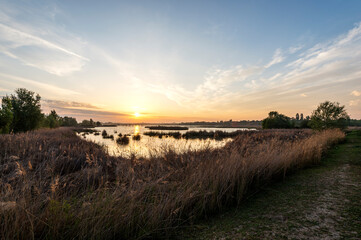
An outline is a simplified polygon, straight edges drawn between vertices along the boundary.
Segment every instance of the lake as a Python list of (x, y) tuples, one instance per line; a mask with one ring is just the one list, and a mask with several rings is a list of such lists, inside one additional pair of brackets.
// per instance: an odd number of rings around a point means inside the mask
[[(233, 140), (230, 137), (222, 140), (208, 139), (176, 139), (172, 137), (164, 137), (162, 138), (143, 135), (144, 132), (152, 131), (159, 132), (177, 132), (184, 133), (188, 131), (216, 131), (233, 132), (238, 130), (247, 131), (256, 129), (238, 128), (204, 128), (184, 125), (185, 127), (189, 127), (189, 130), (150, 130), (144, 127), (146, 125), (118, 125), (120, 126), (108, 127), (96, 127), (95, 129), (101, 132), (104, 130), (110, 135), (114, 135), (114, 140), (110, 139), (104, 139), (101, 134), (99, 135), (90, 134), (84, 135), (78, 134), (82, 137), (89, 141), (92, 141), (105, 147), (110, 155), (119, 156), (128, 158), (134, 155), (137, 157), (144, 157), (159, 156), (168, 150), (172, 150), (178, 153), (180, 153), (191, 150), (192, 151), (210, 148), (218, 148), (223, 146), (228, 142)], [(123, 134), (135, 135), (139, 134), (141, 137), (140, 141), (134, 140), (130, 136), (128, 145), (120, 145), (115, 142), (119, 133)]]

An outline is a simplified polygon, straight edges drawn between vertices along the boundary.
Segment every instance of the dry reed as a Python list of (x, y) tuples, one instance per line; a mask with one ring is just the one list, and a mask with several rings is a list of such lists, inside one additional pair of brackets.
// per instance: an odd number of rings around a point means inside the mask
[(284, 130), (253, 132), (245, 132), (221, 149), (209, 149), (178, 154), (171, 150), (167, 151), (164, 156), (146, 159), (111, 157), (100, 146), (77, 137), (71, 129), (57, 129), (55, 130), (43, 130), (13, 135), (0, 135), (0, 239), (32, 239), (36, 238), (67, 239), (111, 239), (157, 237), (167, 237), (166, 233), (183, 224), (191, 222), (195, 219), (219, 211), (226, 206), (238, 204), (246, 193), (275, 178), (282, 178), (288, 172), (319, 162), (326, 149), (344, 138), (344, 133), (338, 130), (329, 130), (314, 134), (310, 131)]

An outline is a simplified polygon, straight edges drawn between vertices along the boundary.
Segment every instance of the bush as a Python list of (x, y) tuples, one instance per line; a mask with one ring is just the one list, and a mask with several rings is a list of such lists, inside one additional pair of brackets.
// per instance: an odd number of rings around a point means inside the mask
[(262, 127), (263, 129), (267, 129), (278, 128), (276, 129), (285, 128), (291, 128), (292, 126), (292, 122), (291, 124), (290, 118), (282, 114), (280, 114), (276, 111), (273, 111), (269, 113), (269, 116), (262, 121)]
[(130, 144), (129, 143), (129, 137), (125, 135), (122, 137), (120, 137), (116, 140), (117, 144), (124, 145)]
[(142, 138), (141, 137), (140, 134), (135, 134), (137, 135), (133, 135), (132, 139), (138, 141)]
[(106, 130), (103, 130), (102, 133), (102, 137), (105, 138), (109, 135), (107, 133)]

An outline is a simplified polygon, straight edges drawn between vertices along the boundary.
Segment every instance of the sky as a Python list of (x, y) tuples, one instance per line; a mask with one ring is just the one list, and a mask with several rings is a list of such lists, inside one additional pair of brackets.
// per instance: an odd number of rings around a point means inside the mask
[(241, 120), (262, 120), (271, 111), (276, 111), (292, 117), (301, 112), (307, 117), (322, 102), (327, 100), (338, 102), (345, 107), (351, 118), (361, 119), (361, 1), (353, 0), (343, 1), (339, 0), (301, 1), (297, 0), (253, 1), (128, 1), (14, 0), (8, 1), (0, 0), (0, 96), (13, 94), (15, 89), (24, 88), (38, 93), (42, 98), (42, 110), (47, 113), (54, 108), (60, 116), (75, 116), (78, 121), (91, 118), (97, 121), (122, 122), (163, 122)]

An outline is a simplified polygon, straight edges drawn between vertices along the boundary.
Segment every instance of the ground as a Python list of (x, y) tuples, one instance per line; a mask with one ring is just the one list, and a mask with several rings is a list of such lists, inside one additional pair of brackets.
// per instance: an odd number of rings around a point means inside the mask
[(262, 189), (258, 193), (248, 197), (237, 209), (229, 209), (225, 213), (211, 217), (189, 227), (177, 235), (182, 239), (361, 239), (361, 131), (353, 131), (348, 133), (345, 142), (330, 149), (319, 165), (305, 169), (286, 177), (283, 181), (270, 184)]

